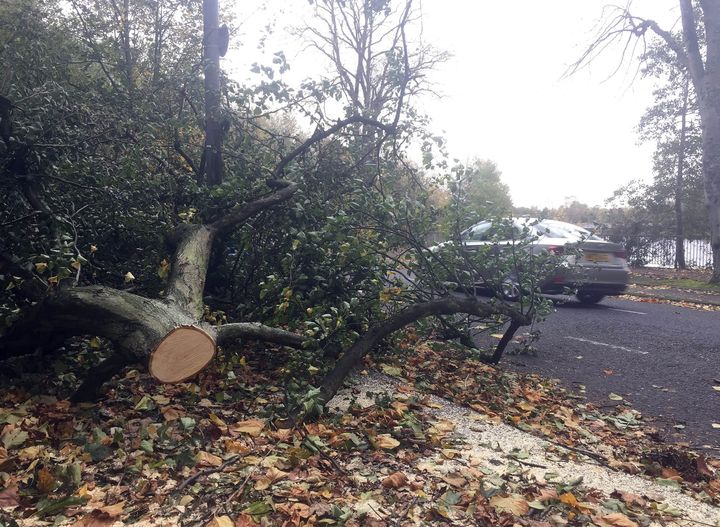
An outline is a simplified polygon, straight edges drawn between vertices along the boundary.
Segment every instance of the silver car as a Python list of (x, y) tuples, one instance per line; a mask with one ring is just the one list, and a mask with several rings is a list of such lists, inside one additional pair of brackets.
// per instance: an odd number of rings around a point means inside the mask
[[(483, 221), (461, 232), (462, 246), (467, 250), (489, 245), (497, 246), (510, 245), (521, 240), (526, 242), (525, 247), (533, 254), (550, 253), (563, 256), (562, 265), (557, 266), (551, 276), (546, 277), (540, 285), (541, 292), (548, 294), (562, 294), (572, 290), (581, 302), (590, 304), (598, 302), (608, 295), (618, 295), (623, 293), (627, 286), (629, 274), (626, 251), (621, 245), (603, 240), (582, 227), (560, 221), (522, 217), (502, 222)], [(520, 287), (515, 277), (510, 276), (503, 281), (501, 293), (507, 300), (516, 300), (520, 295)]]

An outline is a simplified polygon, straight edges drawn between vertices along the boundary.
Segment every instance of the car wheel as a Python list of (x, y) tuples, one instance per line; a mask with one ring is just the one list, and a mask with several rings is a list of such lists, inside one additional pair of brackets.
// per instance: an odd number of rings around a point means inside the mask
[(583, 292), (579, 292), (575, 295), (579, 301), (584, 304), (595, 304), (601, 301), (605, 296), (605, 295), (599, 293)]
[(503, 299), (509, 301), (516, 301), (520, 299), (521, 294), (520, 285), (514, 280), (510, 278), (506, 278), (501, 285), (500, 295)]

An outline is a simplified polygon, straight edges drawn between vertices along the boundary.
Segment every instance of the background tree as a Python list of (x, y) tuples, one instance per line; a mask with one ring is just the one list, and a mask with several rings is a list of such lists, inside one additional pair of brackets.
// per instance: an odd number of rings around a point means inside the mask
[(451, 169), (450, 175), (446, 182), (450, 198), (441, 221), (441, 230), (445, 236), (451, 233), (458, 233), (465, 228), (484, 219), (495, 217), (506, 217), (512, 213), (512, 202), (509, 187), (501, 181), (501, 173), (496, 164), (490, 160), (474, 159), (466, 165), (458, 164)]
[(637, 17), (626, 8), (616, 7), (610, 11), (595, 40), (571, 70), (575, 70), (587, 63), (614, 41), (626, 41), (625, 49), (635, 49), (634, 42), (637, 37), (644, 39), (649, 32), (662, 40), (676, 56), (678, 62), (688, 73), (697, 97), (702, 133), (702, 164), (705, 195), (713, 256), (713, 274), (710, 282), (720, 283), (720, 0), (699, 0), (695, 6), (691, 0), (679, 0), (682, 25), (682, 40), (658, 25), (654, 20)]
[(643, 75), (661, 79), (661, 84), (654, 90), (655, 102), (646, 112), (641, 121), (639, 128), (642, 140), (655, 142), (656, 148), (654, 156), (654, 184), (647, 189), (657, 194), (658, 200), (667, 202), (674, 212), (675, 266), (681, 268), (686, 268), (684, 244), (687, 232), (694, 237), (704, 237), (707, 216), (698, 214), (702, 207), (701, 135), (696, 100), (686, 70), (677, 64), (677, 57), (663, 44), (651, 46), (644, 58)]

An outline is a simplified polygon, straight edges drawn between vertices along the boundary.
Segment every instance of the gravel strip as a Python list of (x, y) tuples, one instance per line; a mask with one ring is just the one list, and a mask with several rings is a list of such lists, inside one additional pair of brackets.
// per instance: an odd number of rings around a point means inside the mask
[[(506, 455), (512, 451), (523, 452), (522, 467), (540, 481), (544, 481), (545, 474), (549, 472), (557, 473), (559, 481), (572, 481), (582, 474), (584, 486), (600, 490), (609, 496), (615, 490), (629, 492), (662, 502), (684, 513), (686, 517), (664, 524), (680, 526), (701, 525), (720, 526), (720, 509), (696, 500), (676, 489), (656, 484), (652, 480), (613, 470), (589, 460), (585, 462), (555, 460), (547, 448), (563, 449), (535, 436), (507, 425), (488, 422), (484, 415), (437, 396), (430, 396), (431, 406), (425, 411), (434, 418), (450, 421), (455, 424), (456, 439), (464, 444), (458, 446), (460, 457), (453, 463), (445, 462), (437, 468), (449, 472), (458, 470), (458, 466), (476, 466), (480, 463), (490, 467), (499, 474), (506, 473), (511, 464), (517, 466), (518, 462)], [(339, 392), (329, 405), (341, 411), (345, 410), (352, 400), (364, 407), (374, 404), (375, 396), (386, 394), (393, 397), (402, 382), (394, 378), (375, 372), (353, 375), (348, 387)]]

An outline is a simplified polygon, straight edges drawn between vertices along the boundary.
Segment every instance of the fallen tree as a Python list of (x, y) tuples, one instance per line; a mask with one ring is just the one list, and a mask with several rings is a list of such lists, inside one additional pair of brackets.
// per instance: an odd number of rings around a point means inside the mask
[[(168, 272), (157, 289), (118, 285), (118, 265), (98, 278), (95, 272), (103, 267), (85, 259), (80, 249), (92, 252), (98, 229), (74, 218), (91, 205), (87, 193), (108, 192), (103, 186), (128, 184), (126, 178), (96, 182), (90, 169), (78, 178), (77, 167), (87, 158), (102, 160), (93, 167), (110, 170), (107, 152), (131, 158), (133, 148), (143, 148), (140, 115), (130, 112), (127, 129), (112, 126), (93, 143), (84, 143), (99, 119), (89, 110), (89, 129), (74, 125), (64, 129), (67, 119), (45, 124), (44, 143), (38, 143), (25, 122), (13, 131), (15, 103), (8, 97), (0, 97), (0, 153), (3, 157), (1, 183), (8, 183), (20, 199), (17, 217), (2, 212), (0, 228), (26, 227), (12, 234), (14, 246), (0, 247), (0, 277), (18, 300), (0, 307), (14, 313), (0, 337), (0, 360), (23, 355), (54, 353), (72, 336), (99, 336), (111, 343), (111, 355), (93, 367), (74, 395), (75, 401), (96, 399), (103, 384), (130, 363), (140, 363), (160, 382), (182, 382), (208, 366), (219, 346), (230, 347), (240, 340), (257, 340), (306, 351), (320, 341), (326, 352), (316, 354), (329, 372), (321, 384), (322, 402), (329, 400), (355, 365), (387, 336), (423, 318), (461, 313), (485, 318), (500, 315), (511, 323), (490, 361), (497, 361), (517, 328), (532, 321), (533, 310), (494, 300), (484, 302), (473, 296), (450, 296), (440, 275), (428, 279), (390, 306), (381, 302), (392, 258), (383, 247), (389, 240), (415, 251), (416, 272), (432, 274), (437, 256), (417, 242), (412, 215), (401, 217), (390, 175), (396, 174), (398, 199), (417, 202), (418, 211), (427, 208), (422, 197), (407, 198), (417, 177), (388, 139), (404, 132), (400, 122), (412, 74), (404, 32), (412, 2), (407, 0), (391, 48), (406, 60), (391, 62), (383, 82), (394, 82), (383, 99), (390, 111), (364, 113), (356, 107), (347, 118), (334, 121), (319, 116), (316, 131), (304, 141), (292, 137), (294, 147), (286, 147), (287, 135), (270, 133), (272, 146), (258, 156), (265, 162), (269, 151), (278, 162), (242, 177), (224, 169), (223, 154), (232, 155), (222, 133), (205, 142), (199, 165), (185, 150), (176, 129), (171, 132), (173, 148), (187, 166), (162, 158), (149, 146), (137, 166), (148, 170), (147, 158), (157, 162), (156, 171), (173, 176), (178, 187), (188, 183), (178, 170), (193, 171), (198, 186), (183, 205), (194, 213), (182, 212), (175, 202), (166, 222), (148, 222), (145, 228), (160, 225), (172, 255), (164, 267)], [(296, 231), (297, 239), (284, 240), (286, 253), (294, 252), (307, 232), (331, 220), (332, 206), (316, 205), (313, 219), (296, 229), (285, 214), (293, 197), (318, 193), (317, 185), (326, 185), (337, 209), (356, 198), (369, 200), (349, 207), (356, 221), (342, 227), (367, 236), (353, 248), (337, 240), (338, 232), (328, 227), (329, 235), (312, 247), (301, 269), (304, 280), (282, 282), (271, 294), (288, 306), (290, 298), (298, 298), (295, 312), (279, 322), (277, 304), (253, 317), (234, 316), (235, 323), (215, 323), (207, 316), (208, 278), (214, 276), (218, 260), (227, 259), (224, 243), (260, 215), (273, 209), (260, 230), (274, 232)], [(332, 321), (344, 336), (333, 341), (332, 330), (314, 338), (306, 334), (279, 328), (291, 326), (292, 317), (314, 310), (303, 305), (306, 300), (338, 314), (337, 306), (326, 301), (356, 287), (365, 291), (348, 300), (346, 312)], [(133, 50), (124, 38), (120, 43), (126, 57), (121, 85), (99, 64), (118, 100), (118, 111), (126, 111), (122, 101), (137, 95), (139, 79), (151, 78), (133, 69)], [(166, 196), (162, 187), (157, 201), (147, 200), (137, 207), (130, 197), (116, 215), (101, 216), (98, 226), (121, 222), (132, 208), (145, 207), (147, 220)], [(318, 277), (317, 265), (332, 259), (322, 241), (337, 244), (337, 261), (357, 260), (351, 271), (329, 265), (327, 275)], [(216, 78), (204, 94), (212, 99), (206, 110), (205, 129), (220, 126)], [(204, 10), (206, 30), (214, 40), (219, 29), (216, 5)], [(389, 157), (370, 171), (368, 155), (380, 156), (384, 144)], [(262, 280), (272, 273), (293, 275), (281, 265), (262, 268)], [(23, 119), (41, 121), (44, 101), (33, 116), (29, 111), (16, 112)], [(275, 260), (280, 247), (265, 246), (262, 260)], [(70, 206), (52, 199), (59, 188), (68, 193)], [(23, 250), (34, 231), (42, 238), (33, 249)], [(326, 279), (337, 270), (343, 274), (329, 287)], [(133, 173), (143, 194), (148, 180)], [(157, 123), (148, 117), (146, 134), (154, 133)], [(319, 300), (306, 292), (328, 287)], [(35, 95), (35, 85), (29, 79), (27, 99)], [(294, 287), (307, 293), (306, 297), (293, 297)], [(155, 252), (154, 266), (167, 253)], [(217, 68), (218, 50), (214, 51), (212, 68)], [(189, 124), (186, 136), (199, 131)], [(282, 220), (270, 227), (266, 224), (279, 216)], [(240, 193), (227, 188), (243, 184)], [(47, 46), (53, 46), (57, 36), (50, 36)], [(122, 253), (124, 265), (133, 258)], [(358, 187), (364, 194), (349, 196)], [(242, 250), (237, 250), (235, 260), (242, 259)], [(409, 142), (407, 134), (396, 143)], [(74, 124), (86, 121), (75, 115)]]

